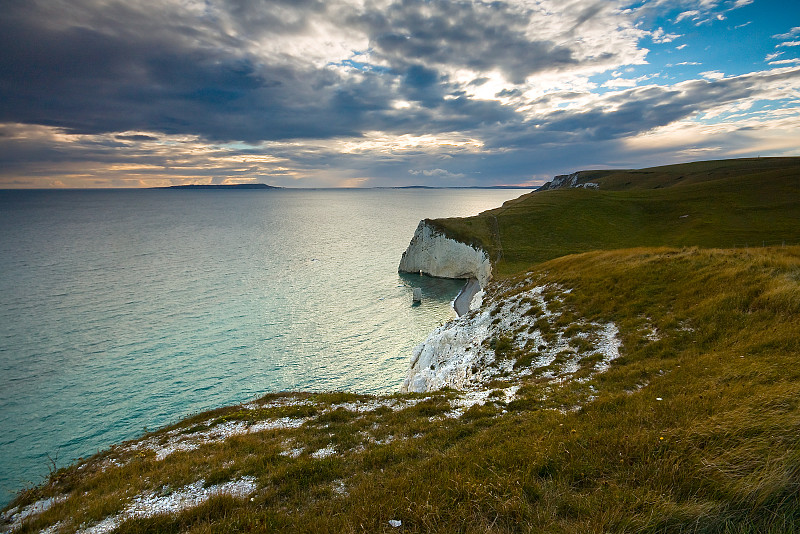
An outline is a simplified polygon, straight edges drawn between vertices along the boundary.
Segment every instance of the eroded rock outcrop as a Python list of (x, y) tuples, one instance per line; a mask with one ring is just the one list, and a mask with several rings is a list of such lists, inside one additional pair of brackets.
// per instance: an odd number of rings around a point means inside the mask
[(491, 263), (488, 255), (483, 249), (452, 239), (426, 220), (419, 223), (411, 242), (400, 260), (399, 272), (417, 273), (421, 272), (428, 275), (443, 278), (465, 279), (476, 278), (483, 288), (491, 278)]
[(447, 387), (458, 390), (482, 389), (495, 378), (500, 377), (516, 382), (523, 377), (534, 376), (540, 380), (569, 381), (579, 374), (585, 379), (608, 369), (610, 362), (619, 356), (620, 343), (617, 326), (613, 323), (598, 323), (579, 319), (566, 322), (557, 320), (565, 310), (562, 297), (570, 291), (554, 285), (543, 285), (527, 288), (527, 281), (517, 287), (496, 287), (481, 307), (434, 330), (425, 341), (415, 348), (406, 378), (400, 388), (400, 392), (430, 392)]
[(559, 175), (554, 177), (552, 181), (546, 183), (539, 188), (538, 191), (542, 191), (555, 189), (574, 188), (599, 189), (599, 184), (587, 181), (591, 179), (591, 174), (586, 171), (580, 171), (567, 175)]

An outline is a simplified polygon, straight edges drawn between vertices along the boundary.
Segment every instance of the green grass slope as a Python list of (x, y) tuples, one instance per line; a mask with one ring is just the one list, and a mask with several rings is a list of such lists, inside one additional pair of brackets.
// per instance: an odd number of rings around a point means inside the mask
[[(643, 246), (692, 246), (726, 248), (775, 244), (800, 244), (800, 158), (760, 159), (694, 163), (634, 171), (607, 171), (600, 190), (578, 189), (560, 189), (530, 193), (497, 209), (466, 219), (439, 219), (432, 222), (454, 238), (481, 245), (489, 251), (496, 265), (495, 273), (505, 276), (521, 271), (534, 264), (564, 255), (595, 250), (609, 250)], [(618, 190), (606, 190), (605, 186), (642, 182), (647, 186)]]
[(726, 160), (713, 160), (631, 170), (599, 170), (581, 171), (577, 173), (579, 183), (593, 182), (603, 190), (656, 189), (748, 175), (790, 175), (800, 173), (800, 157), (782, 157), (780, 158), (750, 158)]

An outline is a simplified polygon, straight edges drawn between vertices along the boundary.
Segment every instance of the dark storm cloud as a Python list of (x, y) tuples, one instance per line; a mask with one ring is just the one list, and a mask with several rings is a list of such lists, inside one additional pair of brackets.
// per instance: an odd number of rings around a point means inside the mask
[[(533, 124), (512, 124), (504, 126), (488, 137), (490, 145), (496, 147), (523, 147), (540, 144), (578, 143), (610, 140), (637, 135), (694, 115), (706, 109), (743, 100), (760, 94), (768, 84), (794, 79), (800, 79), (800, 70), (772, 74), (756, 74), (710, 81), (706, 80), (696, 80), (672, 86), (654, 86), (631, 89), (612, 94), (592, 105), (573, 110), (555, 110)], [(554, 95), (549, 95), (542, 100), (549, 101)]]
[(158, 137), (148, 135), (140, 134), (132, 134), (128, 135), (117, 135), (113, 138), (120, 140), (125, 141), (157, 141)]
[(423, 0), (404, 0), (394, 3), (384, 11), (371, 11), (357, 18), (355, 22), (370, 34), (373, 52), (398, 69), (414, 63), (421, 63), (430, 67), (440, 65), (467, 67), (478, 71), (501, 70), (512, 82), (521, 83), (528, 76), (544, 70), (578, 63), (569, 47), (526, 35), (527, 20), (532, 14), (528, 11), (520, 11), (503, 2), (481, 3), (451, 2), (431, 2)]
[[(58, 126), (75, 133), (96, 133), (144, 129), (171, 134), (198, 134), (208, 138), (250, 140), (358, 135), (365, 113), (340, 104), (351, 94), (364, 91), (371, 110), (387, 108), (380, 83), (359, 81), (345, 85), (333, 72), (288, 64), (264, 64), (252, 56), (208, 42), (203, 32), (175, 21), (167, 28), (135, 11), (109, 14), (101, 28), (58, 24), (45, 4), (12, 3), (0, 21), (0, 73), (0, 121)], [(224, 35), (222, 41), (236, 40)], [(130, 31), (137, 26), (142, 33)]]
[(588, 21), (600, 13), (604, 8), (608, 2), (600, 1), (590, 4), (580, 11), (575, 24), (573, 27), (573, 31), (578, 29), (581, 25)]
[[(58, 126), (76, 134), (142, 130), (173, 134), (197, 134), (213, 140), (258, 140), (359, 135), (364, 129), (428, 128), (439, 131), (463, 127), (468, 104), (447, 105), (442, 99), (454, 90), (445, 72), (448, 67), (466, 67), (481, 71), (498, 69), (515, 82), (541, 70), (577, 63), (570, 48), (525, 36), (526, 15), (504, 3), (480, 4), (403, 0), (388, 7), (355, 13), (345, 7), (311, 0), (258, 2), (227, 0), (201, 16), (182, 12), (160, 13), (138, 4), (95, 4), (89, 0), (73, 3), (74, 12), (64, 21), (58, 5), (44, 2), (11, 2), (0, 20), (0, 71), (0, 121)], [(291, 56), (261, 58), (251, 50), (254, 40), (287, 35), (304, 36), (313, 14), (346, 19), (364, 32), (376, 58), (389, 64), (388, 69), (361, 72), (358, 77), (304, 63)], [(420, 124), (409, 124), (408, 116), (399, 122), (390, 105), (395, 98), (417, 101), (435, 112), (417, 114)], [(484, 124), (487, 107), (493, 107), (494, 121), (511, 116), (498, 103), (471, 106), (481, 112), (475, 124)]]

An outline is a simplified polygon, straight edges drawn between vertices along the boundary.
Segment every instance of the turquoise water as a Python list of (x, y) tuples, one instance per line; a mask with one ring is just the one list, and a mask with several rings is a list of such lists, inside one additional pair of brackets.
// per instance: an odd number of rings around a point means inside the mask
[[(8, 502), (12, 491), (43, 479), (51, 456), (60, 466), (193, 412), (244, 401), (268, 392), (288, 390), (347, 390), (371, 393), (396, 392), (404, 376), (411, 351), (437, 325), (453, 316), (450, 305), (462, 283), (397, 274), (397, 266), (420, 218), (473, 215), (526, 192), (519, 190), (292, 190), (270, 191), (99, 190), (95, 191), (0, 191), (0, 504)], [(424, 304), (411, 307), (411, 284), (424, 287)]]

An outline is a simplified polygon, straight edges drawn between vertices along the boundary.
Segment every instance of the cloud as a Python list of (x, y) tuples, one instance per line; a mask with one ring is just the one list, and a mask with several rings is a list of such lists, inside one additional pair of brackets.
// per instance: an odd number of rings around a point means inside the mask
[(654, 74), (648, 74), (632, 79), (628, 79), (620, 77), (616, 77), (604, 83), (603, 87), (613, 88), (634, 87), (641, 84), (643, 82), (658, 77)]
[(428, 177), (438, 177), (451, 179), (456, 178), (461, 178), (465, 176), (463, 173), (453, 173), (447, 170), (439, 168), (434, 169), (418, 170), (409, 170), (409, 174), (416, 175), (420, 175)]
[[(717, 21), (722, 21), (727, 19), (727, 13), (752, 4), (755, 0), (739, 0), (731, 1), (709, 0), (666, 0), (662, 2), (656, 0), (655, 5), (667, 5), (674, 4), (676, 8), (683, 9), (675, 16), (674, 23), (678, 24), (686, 20), (693, 22), (695, 26), (709, 25)], [(751, 22), (749, 22), (736, 26), (737, 29), (746, 26)]]
[(800, 69), (785, 69), (775, 72), (768, 71), (733, 77), (719, 78), (715, 72), (712, 80), (691, 80), (670, 86), (643, 86), (605, 94), (575, 110), (555, 111), (539, 118), (537, 127), (521, 131), (510, 129), (505, 132), (498, 132), (492, 146), (501, 147), (559, 143), (581, 143), (591, 141), (611, 140), (638, 135), (653, 129), (691, 118), (710, 110), (733, 103), (768, 97), (777, 100), (790, 97), (800, 85)]
[(778, 47), (791, 47), (800, 46), (800, 41), (790, 41), (786, 42), (783, 42), (776, 45), (776, 49)]
[(800, 26), (798, 27), (794, 27), (789, 31), (783, 34), (777, 34), (772, 36), (773, 38), (780, 39), (791, 39), (797, 36), (800, 36)]
[[(636, 46), (642, 32), (603, 2), (557, 9), (555, 0), (542, 2), (544, 12), (518, 4), (429, 2), (420, 0), (357, 3), (344, 0), (256, 3), (221, 1), (204, 6), (173, 1), (155, 2), (76, 0), (68, 7), (57, 3), (13, 2), (0, 21), (0, 71), (5, 73), (0, 84), (0, 121), (50, 125), (78, 134), (145, 130), (170, 135), (198, 135), (213, 141), (251, 141), (358, 136), (366, 129), (401, 131), (422, 128), (438, 131), (461, 129), (467, 121), (507, 121), (514, 113), (499, 102), (475, 101), (471, 82), (479, 78), (497, 79), (501, 89), (512, 90), (532, 75), (600, 71), (616, 65), (642, 62), (645, 53)], [(407, 100), (421, 105), (400, 114), (393, 103)], [(583, 38), (573, 39), (578, 26)]]
[(667, 43), (671, 42), (678, 38), (683, 37), (679, 34), (666, 33), (662, 28), (658, 28), (651, 36), (653, 42), (658, 44)]
[[(693, 38), (694, 28), (683, 36), (663, 30), (663, 20), (681, 20), (686, 25), (714, 20), (747, 2), (704, 0), (655, 0), (634, 5), (624, 0), (580, 1), (309, 0), (249, 2), (237, 0), (72, 0), (68, 3), (31, 0), (6, 3), (0, 29), (0, 182), (46, 183), (54, 178), (69, 184), (161, 184), (212, 180), (265, 181), (279, 185), (402, 184), (411, 179), (463, 184), (520, 182), (557, 164), (559, 156), (566, 162), (625, 162), (625, 139), (680, 123), (704, 120), (726, 107), (759, 99), (767, 104), (788, 98), (782, 84), (797, 88), (798, 73), (790, 68), (726, 77), (709, 62), (702, 79), (655, 85), (671, 78), (644, 44)], [(793, 60), (776, 61), (771, 53), (766, 63), (791, 66)], [(791, 43), (798, 28), (779, 38)], [(674, 66), (699, 65), (701, 61), (684, 61)]]
[[(518, 85), (536, 74), (591, 68), (602, 70), (613, 63), (641, 60), (635, 41), (644, 33), (634, 29), (632, 24), (614, 10), (613, 3), (602, 2), (562, 4), (552, 0), (546, 0), (530, 7), (526, 3), (498, 2), (431, 2), (423, 0), (407, 0), (389, 4), (381, 12), (367, 11), (354, 19), (357, 28), (369, 36), (370, 55), (375, 61), (402, 72), (416, 62), (439, 72), (447, 79), (453, 80), (460, 76), (471, 75), (469, 81), (497, 72), (508, 82)], [(617, 28), (616, 32), (608, 33), (608, 27)]]
[(700, 18), (701, 12), (698, 10), (690, 10), (679, 13), (675, 19), (676, 24), (681, 22), (681, 21), (686, 19), (697, 20)]
[(121, 134), (113, 136), (115, 139), (125, 141), (157, 141), (159, 138), (155, 136), (143, 134)]
[(707, 71), (700, 73), (700, 75), (708, 79), (714, 80), (718, 80), (724, 78), (725, 74), (721, 72), (717, 71)]
[[(305, 30), (305, 23), (264, 20), (272, 34), (262, 28), (259, 35), (240, 33), (243, 26), (231, 23), (225, 28), (222, 22), (235, 20), (236, 10), (212, 16), (184, 11), (168, 1), (162, 4), (109, 2), (105, 7), (87, 0), (76, 0), (73, 11), (62, 11), (60, 4), (14, 3), (0, 23), (0, 46), (7, 51), (0, 59), (0, 68), (5, 74), (0, 85), (0, 120), (55, 125), (76, 133), (95, 133), (132, 130), (154, 130), (167, 134), (185, 133), (199, 134), (212, 139), (239, 139), (246, 140), (355, 134), (368, 111), (388, 107), (374, 86), (378, 80), (354, 78), (345, 83), (334, 71), (316, 68), (307, 57), (273, 56), (273, 50), (254, 51), (250, 38), (298, 36)], [(357, 92), (365, 94), (357, 114), (347, 107), (347, 97)]]

